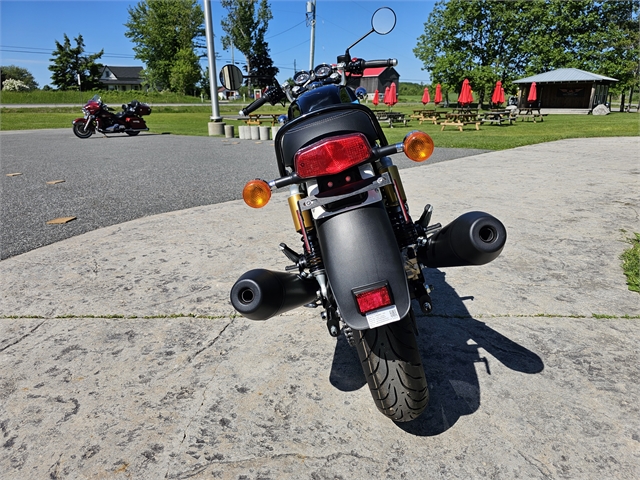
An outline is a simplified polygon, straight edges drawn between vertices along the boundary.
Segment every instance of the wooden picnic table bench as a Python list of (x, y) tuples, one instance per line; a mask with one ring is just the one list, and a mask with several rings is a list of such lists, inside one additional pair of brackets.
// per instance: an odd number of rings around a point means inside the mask
[(248, 125), (261, 125), (266, 122), (270, 122), (272, 126), (278, 125), (278, 117), (282, 115), (282, 113), (270, 114), (266, 114), (249, 114), (247, 118), (240, 118)]
[(446, 126), (454, 126), (458, 128), (462, 133), (464, 125), (473, 124), (475, 125), (475, 129), (479, 131), (481, 122), (476, 112), (467, 112), (463, 113), (447, 113), (446, 116), (445, 121), (440, 123), (441, 127), (442, 125), (441, 131), (443, 131)]
[(514, 112), (507, 110), (502, 111), (494, 111), (484, 112), (481, 116), (480, 121), (483, 123), (491, 123), (499, 125), (502, 125), (503, 123), (508, 121), (510, 125), (515, 121), (517, 117)]
[(413, 110), (414, 113), (409, 118), (415, 119), (419, 121), (420, 125), (425, 121), (433, 122), (434, 126), (438, 124), (445, 112), (439, 112), (435, 110), (431, 109), (424, 109), (420, 110)]
[(523, 122), (526, 118), (528, 122), (531, 118), (535, 124), (536, 122), (536, 118), (543, 122), (543, 117), (547, 114), (541, 114), (539, 108), (530, 108), (520, 108), (518, 111), (518, 117), (521, 117)]
[(376, 111), (375, 113), (378, 121), (388, 123), (390, 128), (393, 128), (393, 123), (402, 123), (406, 126), (410, 119), (407, 119), (405, 114), (400, 112), (394, 112)]

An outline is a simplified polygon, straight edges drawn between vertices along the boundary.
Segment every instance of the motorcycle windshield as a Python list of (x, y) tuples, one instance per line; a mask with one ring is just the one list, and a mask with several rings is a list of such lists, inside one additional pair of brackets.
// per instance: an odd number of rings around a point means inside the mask
[(88, 101), (91, 102), (101, 103), (101, 99), (100, 95), (96, 94)]

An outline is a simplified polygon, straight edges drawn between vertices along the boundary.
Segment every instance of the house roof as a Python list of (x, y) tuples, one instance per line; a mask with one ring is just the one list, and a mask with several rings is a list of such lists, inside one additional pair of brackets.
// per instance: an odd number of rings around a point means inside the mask
[(385, 70), (390, 67), (381, 67), (377, 68), (368, 68), (364, 69), (362, 77), (377, 77), (385, 71)]
[(376, 78), (383, 74), (385, 71), (389, 70), (395, 73), (399, 77), (400, 76), (397, 72), (393, 67), (380, 67), (376, 68), (365, 68), (362, 75), (358, 74), (351, 74), (350, 76), (355, 78), (359, 77), (363, 77), (365, 78), (369, 77)]
[(617, 79), (589, 72), (575, 68), (563, 68), (561, 69), (554, 70), (513, 81), (516, 84), (525, 84), (534, 82), (538, 83), (582, 82), (617, 82)]
[(141, 83), (140, 74), (144, 67), (136, 66), (115, 66), (105, 65), (103, 69), (103, 73), (107, 68), (116, 78), (116, 80), (105, 78), (101, 78), (101, 81), (107, 83)]

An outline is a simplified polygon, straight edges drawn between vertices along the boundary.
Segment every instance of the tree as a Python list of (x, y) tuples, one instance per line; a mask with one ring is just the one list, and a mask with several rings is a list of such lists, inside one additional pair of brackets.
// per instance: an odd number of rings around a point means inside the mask
[(194, 76), (194, 72), (200, 71), (199, 60), (196, 50), (204, 47), (204, 14), (197, 0), (145, 0), (128, 9), (129, 21), (124, 25), (129, 29), (124, 34), (136, 44), (134, 48), (135, 56), (146, 64), (144, 77), (149, 86), (158, 90), (167, 89), (184, 93), (194, 90), (199, 77)]
[(464, 78), (469, 78), (474, 90), (482, 94), (489, 91), (497, 80), (501, 80), (507, 91), (512, 88), (511, 81), (521, 77), (559, 68), (575, 67), (619, 79), (632, 78), (638, 63), (638, 0), (615, 1), (567, 0), (512, 1), (484, 0), (473, 1), (451, 0), (437, 2), (425, 25), (425, 33), (419, 37), (414, 53), (423, 63), (425, 70), (431, 71), (433, 80), (458, 90)]
[(192, 49), (188, 48), (183, 48), (177, 53), (173, 64), (170, 71), (170, 79), (171, 89), (176, 92), (185, 95), (191, 90), (192, 92), (201, 79), (201, 71), (199, 65), (198, 58)]
[(265, 79), (274, 77), (279, 71), (270, 58), (268, 45), (264, 38), (269, 22), (273, 18), (267, 0), (260, 0), (257, 10), (258, 0), (221, 0), (221, 4), (228, 12), (228, 16), (221, 20), (222, 29), (227, 34), (222, 37), (223, 48), (227, 49), (232, 45), (245, 55), (246, 62), (246, 70), (248, 75), (260, 77), (254, 80), (250, 79), (250, 83), (262, 86), (267, 84)]
[[(247, 67), (249, 76), (254, 77), (252, 84), (256, 85), (260, 87), (264, 87), (271, 84), (271, 80), (276, 76), (279, 71), (279, 69), (273, 65), (273, 62), (269, 54), (268, 44), (262, 38), (257, 38), (254, 47), (250, 53)], [(251, 65), (251, 69), (249, 70), (249, 64)]]
[(19, 67), (14, 65), (7, 66), (0, 66), (0, 83), (4, 84), (4, 80), (11, 79), (17, 80), (23, 83), (30, 90), (37, 89), (38, 85), (33, 76), (26, 68)]
[(79, 89), (77, 76), (80, 75), (82, 90), (90, 90), (100, 87), (99, 77), (102, 69), (102, 65), (95, 62), (103, 55), (103, 50), (96, 54), (88, 55), (84, 55), (84, 49), (85, 47), (82, 34), (75, 38), (76, 46), (72, 47), (68, 36), (64, 34), (64, 43), (62, 44), (56, 40), (56, 50), (52, 53), (53, 57), (49, 61), (53, 63), (47, 68), (52, 72), (52, 82), (59, 90), (75, 90)]

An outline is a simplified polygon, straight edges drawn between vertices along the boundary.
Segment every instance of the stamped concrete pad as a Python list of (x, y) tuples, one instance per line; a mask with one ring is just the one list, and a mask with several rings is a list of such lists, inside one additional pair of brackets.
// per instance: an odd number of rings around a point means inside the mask
[[(315, 311), (298, 309), (264, 323), (233, 316), (227, 295), (234, 280), (249, 267), (281, 268), (287, 263), (276, 247), (282, 240), (299, 249), (283, 194), (277, 194), (266, 208), (257, 212), (234, 202), (149, 217), (89, 233), (0, 262), (0, 421), (2, 478), (226, 478), (230, 479), (441, 478), (640, 478), (640, 425), (639, 330), (640, 296), (627, 290), (617, 257), (626, 247), (621, 230), (639, 231), (638, 138), (571, 140), (460, 159), (401, 172), (415, 217), (427, 201), (435, 206), (434, 221), (447, 223), (464, 211), (476, 209), (493, 213), (505, 222), (510, 237), (501, 257), (488, 266), (428, 271), (428, 279), (434, 286), (435, 315), (418, 319), (420, 349), (430, 386), (430, 407), (415, 423), (397, 426), (376, 412), (354, 352), (341, 340), (331, 339)], [(591, 318), (593, 313), (618, 318)]]
[[(240, 319), (77, 319), (2, 321), (1, 336), (23, 339), (2, 352), (0, 420), (3, 447), (0, 451), (2, 479), (47, 478), (221, 478), (225, 479), (340, 478), (638, 478), (640, 461), (640, 379), (637, 372), (639, 335), (633, 321), (619, 320), (540, 318), (493, 318), (484, 323), (473, 319), (419, 318), (419, 344), (430, 385), (431, 404), (418, 422), (399, 426), (381, 416), (375, 409), (354, 353), (344, 342), (329, 338), (322, 324), (293, 314), (264, 323)], [(27, 322), (29, 334), (14, 325)]]

